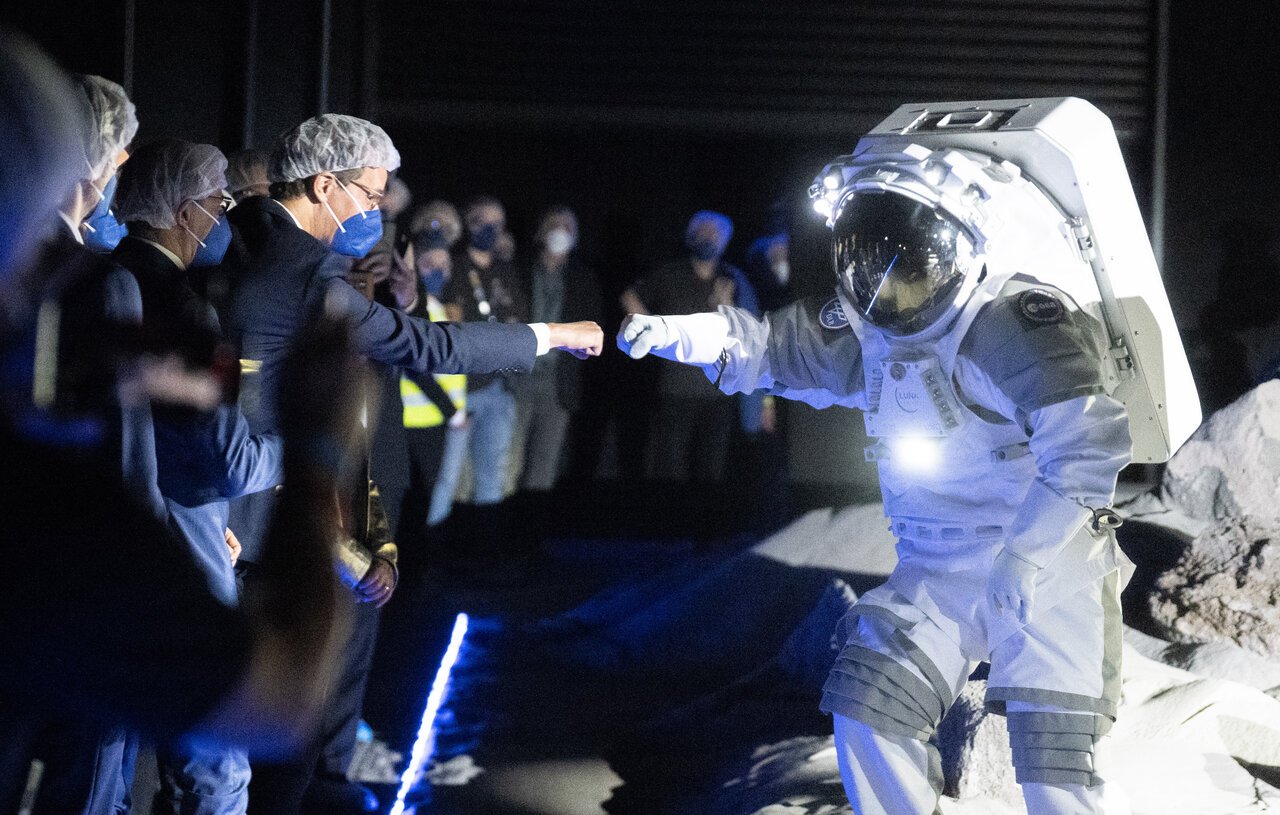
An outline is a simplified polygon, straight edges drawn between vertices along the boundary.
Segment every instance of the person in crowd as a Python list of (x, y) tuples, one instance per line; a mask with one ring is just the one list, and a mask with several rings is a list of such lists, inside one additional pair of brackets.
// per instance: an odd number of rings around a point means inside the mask
[[(462, 398), (454, 404), (458, 408), (446, 422), (444, 446), (431, 491), (427, 517), (427, 528), (436, 528), (449, 517), (465, 460), (470, 427), (465, 402), (467, 381), (465, 376), (457, 376), (450, 379), (449, 392), (454, 393), (461, 389)], [(437, 198), (416, 210), (410, 222), (410, 229), (414, 250), (414, 264), (420, 277), (423, 273), (422, 264), (434, 262), (416, 249), (420, 245), (437, 253), (442, 248), (447, 254), (454, 250), (463, 233), (462, 218), (452, 203)], [(464, 319), (462, 306), (448, 302), (443, 290), (433, 296), (443, 305), (445, 319), (456, 322)], [(452, 257), (447, 263), (449, 274), (445, 281), (452, 280)], [(440, 260), (436, 254), (438, 268), (445, 268), (445, 261)]]
[[(112, 811), (127, 804), (109, 776), (101, 778), (95, 801), (77, 803), (57, 796), (59, 763), (49, 763), (49, 723), (76, 717), (166, 740), (185, 734), (192, 742), (248, 744), (264, 755), (293, 750), (315, 724), (318, 698), (334, 655), (331, 635), (335, 624), (330, 556), (314, 529), (329, 519), (331, 501), (319, 500), (333, 487), (329, 467), (341, 459), (343, 444), (329, 432), (348, 423), (354, 408), (342, 396), (354, 372), (338, 342), (314, 344), (289, 367), (290, 400), (316, 401), (308, 437), (298, 433), (287, 444), (295, 489), (266, 550), (265, 562), (289, 561), (290, 581), (271, 580), (245, 609), (230, 609), (214, 596), (186, 546), (175, 540), (146, 494), (123, 476), (118, 435), (120, 411), (103, 393), (187, 398), (214, 389), (209, 377), (163, 375), (103, 320), (91, 347), (40, 337), (46, 352), (27, 372), (40, 379), (57, 370), (59, 376), (37, 388), (22, 385), (22, 360), (33, 359), (35, 337), (54, 331), (46, 314), (72, 320), (71, 335), (86, 328), (74, 299), (83, 285), (102, 293), (103, 270), (111, 272), (113, 298), (97, 297), (97, 308), (128, 316), (140, 313), (140, 296), (129, 275), (68, 246), (76, 243), (76, 220), (97, 203), (89, 191), (131, 136), (129, 119), (94, 119), (84, 96), (43, 53), (20, 37), (0, 31), (0, 136), (10, 151), (0, 165), (0, 259), (0, 395), (0, 445), (15, 476), (6, 485), (7, 512), (0, 514), (0, 538), (6, 541), (11, 566), (24, 576), (0, 597), (0, 647), (7, 659), (0, 677), (5, 750), (0, 752), (0, 810), (17, 811), (34, 754), (46, 760), (35, 812)], [(55, 264), (41, 242), (49, 222), (62, 222), (51, 242), (64, 244)], [(339, 454), (331, 461), (318, 461), (312, 453), (323, 444)], [(126, 367), (97, 364), (128, 353), (134, 362)], [(71, 375), (89, 367), (108, 381)], [(118, 115), (130, 106), (111, 105)]]
[[(699, 371), (677, 366), (666, 366), (659, 370), (658, 389), (660, 400), (652, 420), (646, 470), (650, 477), (661, 480), (719, 482), (724, 478), (732, 430), (739, 416), (736, 402), (723, 399)], [(656, 268), (621, 294), (623, 310), (633, 314), (690, 314), (735, 305), (757, 314), (759, 309), (754, 290), (740, 270), (722, 259), (733, 232), (733, 222), (723, 214), (705, 210), (693, 214), (685, 232), (686, 255)]]
[[(231, 238), (225, 211), (233, 201), (225, 191), (227, 161), (215, 147), (165, 138), (140, 148), (121, 174), (117, 209), (131, 233), (112, 254), (112, 260), (133, 275), (141, 291), (144, 347), (177, 350), (196, 366), (209, 369), (229, 360), (214, 309), (192, 289), (187, 279), (188, 268), (220, 263)], [(153, 406), (159, 486), (173, 528), (182, 535), (221, 602), (235, 606), (238, 595), (234, 571), (238, 542), (229, 528), (229, 499), (277, 485), (283, 476), (283, 446), (277, 435), (252, 436), (238, 408), (223, 404), (208, 412), (162, 405)], [(171, 812), (195, 815), (243, 815), (247, 808), (250, 769), (247, 751), (242, 748), (163, 744), (157, 748), (162, 794)]]
[[(436, 486), (440, 477), (450, 430), (459, 416), (465, 422), (467, 399), (467, 377), (462, 374), (437, 374), (428, 376), (406, 371), (400, 379), (400, 395), (411, 463), (411, 487), (405, 503), (405, 525), (420, 537), (425, 536)], [(442, 298), (452, 275), (452, 260), (445, 230), (429, 226), (414, 235), (405, 260), (412, 265), (417, 283), (417, 297), (412, 313), (437, 322), (448, 321), (448, 316)], [(457, 468), (462, 459), (459, 454), (450, 480), (449, 497), (456, 490)], [(583, 316), (592, 316), (584, 311)]]
[[(532, 374), (516, 381), (517, 411), (514, 439), (514, 458), (523, 462), (518, 475), (518, 488), (523, 491), (546, 492), (554, 488), (564, 460), (568, 429), (573, 415), (582, 402), (582, 373), (578, 366), (560, 365), (554, 357), (538, 359)], [(524, 297), (531, 305), (531, 316), (536, 321), (558, 321), (566, 314), (584, 315), (603, 322), (603, 301), (599, 285), (593, 272), (580, 262), (574, 251), (578, 243), (578, 223), (575, 213), (567, 206), (553, 206), (541, 218), (533, 242), (537, 251), (524, 278), (527, 289)]]
[[(443, 245), (446, 249), (453, 250), (463, 233), (462, 219), (456, 207), (448, 201), (436, 199), (416, 209), (409, 223), (409, 234), (413, 240), (425, 239)], [(460, 311), (457, 317), (452, 319), (461, 319)]]
[(790, 215), (785, 197), (774, 202), (768, 209), (765, 233), (757, 238), (749, 245), (746, 255), (744, 270), (748, 279), (756, 290), (761, 308), (766, 311), (778, 308), (792, 301), (794, 289), (792, 276), (790, 242)]
[[(246, 199), (230, 216), (244, 243), (223, 262), (236, 284), (223, 326), (240, 351), (243, 369), (251, 370), (241, 388), (241, 402), (254, 432), (269, 432), (283, 425), (277, 409), (278, 371), (288, 345), (309, 315), (319, 312), (348, 319), (353, 325), (358, 349), (375, 362), (429, 373), (458, 372), (529, 371), (537, 355), (561, 347), (583, 356), (599, 354), (603, 337), (599, 326), (589, 322), (569, 324), (436, 324), (368, 300), (346, 280), (349, 259), (365, 257), (382, 236), (382, 219), (377, 207), (401, 158), (384, 130), (370, 122), (351, 116), (325, 114), (303, 122), (277, 140), (270, 163), (271, 197)], [(353, 753), (361, 700), (377, 628), (376, 614), (357, 615), (341, 676), (334, 682), (326, 716), (323, 759), (319, 744), (295, 763), (266, 770), (255, 766), (250, 798), (271, 813), (296, 813), (316, 770), (355, 809), (368, 798), (342, 782)], [(372, 546), (386, 536), (368, 502), (351, 507), (342, 534), (368, 547), (362, 574), (353, 575), (355, 599), (381, 606), (390, 598), (398, 581), (394, 561)], [(231, 524), (243, 541), (245, 559), (256, 557), (257, 541), (271, 513), (271, 501), (243, 501)]]
[(229, 164), (226, 173), (228, 191), (236, 203), (253, 196), (265, 196), (269, 194), (269, 183), (267, 177), (267, 163), (269, 159), (269, 151), (259, 148), (247, 148), (230, 154), (227, 158)]
[[(466, 206), (463, 216), (466, 232), (466, 244), (453, 256), (451, 277), (445, 289), (444, 298), (463, 319), (499, 325), (518, 323), (524, 319), (525, 308), (512, 264), (499, 258), (495, 251), (499, 238), (506, 227), (505, 210), (498, 200), (490, 196), (478, 196)], [(506, 373), (477, 373), (468, 376), (467, 417), (468, 448), (475, 480), (473, 503), (481, 507), (494, 507), (503, 500), (505, 475), (514, 427), (515, 402)]]

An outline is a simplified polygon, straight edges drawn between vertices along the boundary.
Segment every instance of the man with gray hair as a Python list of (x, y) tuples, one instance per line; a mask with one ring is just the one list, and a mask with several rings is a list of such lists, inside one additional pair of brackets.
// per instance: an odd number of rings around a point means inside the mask
[[(116, 208), (129, 227), (129, 234), (112, 254), (112, 260), (135, 277), (143, 298), (143, 345), (166, 353), (176, 351), (200, 369), (212, 369), (221, 348), (220, 330), (214, 309), (190, 287), (186, 271), (196, 262), (219, 263), (231, 237), (224, 212), (231, 202), (225, 190), (227, 161), (214, 146), (166, 138), (140, 148), (122, 170)], [(220, 601), (236, 606), (237, 592), (233, 569), (240, 545), (228, 526), (229, 499), (276, 486), (283, 477), (283, 445), (278, 435), (251, 436), (241, 411), (229, 404), (204, 412), (153, 404), (159, 488), (173, 528), (181, 533)], [(194, 815), (242, 815), (247, 810), (250, 769), (247, 751), (237, 747), (162, 744), (157, 749), (162, 794), (173, 811)]]

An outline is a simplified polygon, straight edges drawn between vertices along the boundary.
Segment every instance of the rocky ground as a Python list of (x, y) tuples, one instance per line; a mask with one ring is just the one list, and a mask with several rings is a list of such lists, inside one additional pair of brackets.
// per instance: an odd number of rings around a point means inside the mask
[[(809, 512), (763, 541), (707, 544), (564, 541), (545, 550), (531, 581), (542, 585), (540, 600), (516, 605), (497, 601), (455, 688), (442, 740), (440, 780), (423, 812), (458, 813), (817, 815), (849, 812), (839, 780), (828, 720), (815, 707), (834, 649), (831, 631), (857, 595), (882, 581), (895, 560), (878, 504)], [(1127, 629), (1122, 703), (1118, 723), (1101, 748), (1100, 767), (1136, 815), (1230, 815), (1280, 811), (1280, 534), (1280, 383), (1270, 383), (1211, 418), (1166, 468), (1158, 487), (1123, 504), (1122, 545), (1138, 567), (1125, 595)], [(939, 806), (944, 815), (998, 815), (1023, 811), (1012, 777), (1004, 720), (982, 710), (983, 681), (978, 673), (939, 731), (948, 793)], [(592, 576), (565, 594), (547, 587), (571, 574)], [(466, 784), (449, 786), (449, 761), (455, 764)]]

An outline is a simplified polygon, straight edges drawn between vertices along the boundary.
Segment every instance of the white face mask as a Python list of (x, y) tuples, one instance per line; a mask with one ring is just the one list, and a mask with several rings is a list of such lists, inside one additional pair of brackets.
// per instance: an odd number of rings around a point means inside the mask
[(785, 285), (789, 279), (790, 271), (789, 261), (781, 260), (774, 263), (771, 268), (779, 285)]
[(566, 254), (571, 251), (575, 244), (575, 239), (573, 235), (569, 230), (562, 228), (557, 228), (548, 232), (544, 239), (544, 244), (546, 248), (550, 253), (558, 255)]

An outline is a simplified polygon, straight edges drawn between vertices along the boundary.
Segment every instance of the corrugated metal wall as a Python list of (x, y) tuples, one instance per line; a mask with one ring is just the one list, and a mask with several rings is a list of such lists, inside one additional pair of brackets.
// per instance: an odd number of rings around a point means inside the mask
[(1153, 106), (1156, 0), (846, 0), (439, 0), (409, 4), (388, 0), (380, 6), (379, 107), (385, 113), (446, 124), (509, 123), (677, 127), (777, 135), (857, 132), (875, 123), (899, 103), (935, 99), (1076, 95), (1088, 98), (1111, 115), (1129, 149), (1149, 139)]

